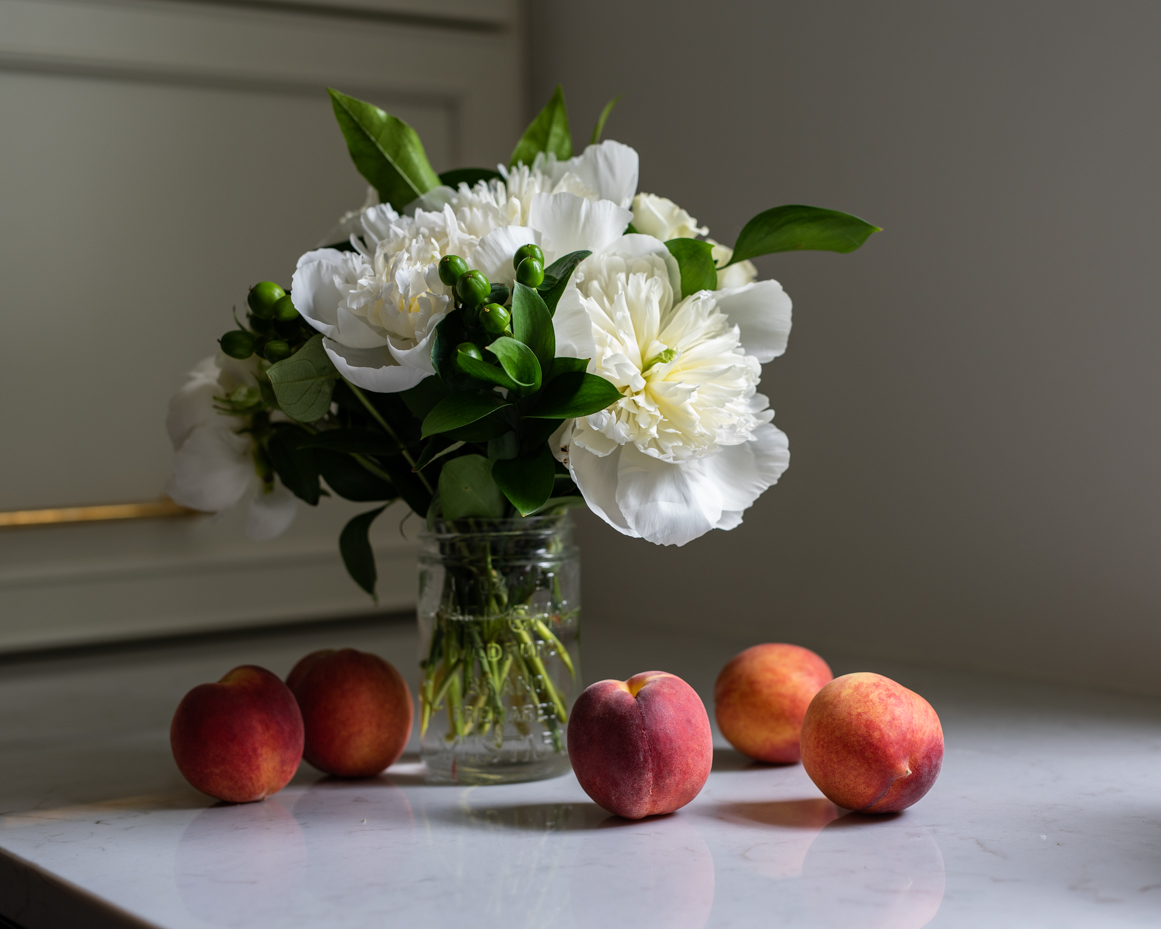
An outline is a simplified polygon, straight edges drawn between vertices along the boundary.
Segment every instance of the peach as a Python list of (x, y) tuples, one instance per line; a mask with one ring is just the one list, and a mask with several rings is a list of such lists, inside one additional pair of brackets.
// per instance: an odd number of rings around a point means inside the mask
[(826, 797), (840, 807), (865, 813), (899, 812), (915, 803), (929, 791), (940, 771), (943, 755), (943, 735), (938, 715), (925, 699), (885, 676), (864, 672), (840, 676), (822, 688), (811, 702), (804, 719), (801, 738), (802, 759), (805, 770)]
[(570, 760), (581, 787), (600, 807), (628, 819), (670, 813), (690, 803), (705, 785), (713, 760), (712, 735), (705, 707), (696, 692), (680, 678), (662, 671), (639, 673), (626, 681), (604, 680), (589, 686), (576, 700), (568, 726), (567, 736)]
[(395, 668), (379, 656), (347, 648), (339, 650), (323, 650), (306, 655), (292, 670), (286, 681), (301, 708), (305, 729), (305, 760), (321, 770), (340, 777), (370, 777), (390, 766), (401, 756), (409, 739), (413, 718), (413, 703), (407, 684)]
[(231, 670), (219, 682), (198, 685), (183, 698), (174, 714), (170, 731), (171, 748), (179, 770), (192, 786), (217, 799), (238, 803), (260, 800), (281, 790), (294, 776), (302, 759), (304, 740), (303, 720), (293, 694), (278, 677), (265, 669), (246, 665)]
[(739, 653), (724, 666), (717, 679), (714, 690), (715, 714), (721, 733), (739, 752), (759, 761), (771, 763), (794, 763), (800, 760), (800, 735), (803, 717), (814, 695), (833, 678), (831, 670), (824, 660), (812, 651), (795, 645), (770, 643), (753, 646)]

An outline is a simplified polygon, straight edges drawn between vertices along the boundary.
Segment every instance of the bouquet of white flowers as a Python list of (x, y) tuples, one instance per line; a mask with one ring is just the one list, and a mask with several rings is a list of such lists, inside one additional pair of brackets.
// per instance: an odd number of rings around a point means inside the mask
[[(171, 404), (168, 427), (177, 452), (169, 496), (190, 508), (217, 512), (251, 494), (249, 532), (256, 538), (272, 537), (290, 525), (298, 499), (314, 507), (327, 492), (377, 506), (350, 521), (339, 537), (341, 554), (353, 580), (373, 595), (377, 575), (367, 530), (388, 503), (400, 499), (430, 524), (452, 527), (460, 540), (487, 521), (549, 516), (581, 503), (622, 534), (680, 546), (715, 528), (730, 529), (789, 465), (788, 443), (758, 386), (762, 366), (786, 351), (792, 303), (777, 281), (757, 279), (753, 256), (798, 249), (855, 250), (878, 228), (848, 214), (795, 204), (766, 210), (745, 225), (732, 248), (706, 237), (708, 230), (669, 199), (638, 191), (638, 154), (626, 144), (599, 140), (611, 106), (605, 108), (585, 150), (576, 156), (560, 88), (522, 135), (507, 166), (434, 172), (414, 129), (374, 106), (331, 90), (332, 104), (355, 166), (371, 185), (367, 204), (341, 218), (343, 240), (300, 256), (288, 292), (270, 281), (249, 290), (247, 319), (221, 338), (219, 354), (200, 363)], [(431, 641), (422, 696), (424, 722), (445, 702), (456, 738), (502, 725), (504, 687), (521, 686), (547, 714), (554, 737), (567, 709), (516, 627), (568, 658), (546, 621), (526, 616), (479, 629), (448, 625)], [(497, 576), (486, 544), (458, 560), (463, 575), (448, 602), (449, 614), (511, 619), (552, 579)]]

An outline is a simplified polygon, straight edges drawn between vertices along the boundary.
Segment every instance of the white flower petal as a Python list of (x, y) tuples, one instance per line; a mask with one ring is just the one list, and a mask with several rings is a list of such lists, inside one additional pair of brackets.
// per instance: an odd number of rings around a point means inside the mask
[(300, 257), (292, 279), (291, 295), (293, 303), (303, 317), (317, 330), (328, 336), (334, 336), (337, 331), (337, 309), (344, 296), (336, 286), (335, 269), (342, 259), (342, 253), (335, 249), (324, 248), (308, 252)]
[(193, 509), (209, 512), (217, 512), (234, 504), (242, 497), (256, 475), (250, 455), (250, 440), (247, 436), (234, 434), (228, 427), (235, 418), (219, 416), (223, 423), (210, 422), (195, 428), (175, 453), (172, 476), (165, 491), (175, 502)]
[(414, 386), (432, 372), (408, 365), (400, 365), (391, 352), (389, 346), (372, 349), (355, 349), (324, 338), (324, 349), (341, 375), (355, 385), (367, 390), (386, 393), (402, 391)]
[(336, 315), (337, 323), (336, 332), (330, 337), (335, 341), (351, 348), (358, 349), (371, 349), (383, 347), (388, 344), (388, 339), (374, 330), (365, 322), (345, 307), (339, 306)]
[(607, 246), (603, 251), (608, 254), (614, 254), (627, 260), (655, 254), (665, 262), (672, 291), (676, 299), (681, 292), (680, 266), (672, 254), (662, 241), (652, 235), (640, 234), (626, 234)]
[(598, 144), (587, 146), (581, 155), (555, 165), (554, 181), (558, 181), (569, 171), (578, 177), (603, 200), (609, 200), (624, 208), (630, 206), (637, 188), (639, 172), (639, 155), (631, 146), (612, 140), (607, 140)]
[(741, 343), (747, 354), (753, 355), (763, 364), (785, 353), (791, 328), (792, 302), (777, 281), (766, 280), (714, 292), (719, 307), (740, 330)]
[(608, 456), (599, 457), (579, 447), (575, 443), (570, 446), (568, 467), (574, 482), (581, 491), (587, 505), (596, 515), (623, 534), (632, 537), (639, 537), (638, 533), (631, 528), (621, 511), (617, 499), (619, 461), (624, 449), (619, 449)]
[(292, 523), (297, 513), (298, 507), (297, 498), (277, 479), (269, 491), (260, 486), (251, 499), (247, 520), (246, 532), (248, 537), (255, 541), (267, 541), (283, 533)]
[(173, 446), (178, 449), (195, 428), (208, 422), (219, 415), (213, 405), (213, 397), (223, 392), (218, 381), (219, 371), (214, 357), (210, 356), (197, 364), (187, 377), (187, 381), (170, 400), (166, 424), (167, 430)]
[(574, 287), (568, 287), (559, 299), (553, 318), (557, 356), (592, 359), (596, 352), (591, 320), (581, 301), (580, 295)]
[(393, 339), (388, 342), (388, 350), (399, 365), (419, 371), (422, 378), (435, 373), (431, 360), (431, 344), (435, 336), (435, 327), (433, 326), (428, 334), (415, 344), (407, 344), (399, 343)]
[(751, 506), (761, 493), (778, 481), (789, 465), (788, 440), (784, 432), (767, 423), (755, 429), (751, 440), (742, 444), (723, 447), (719, 453), (703, 460), (705, 477), (719, 487), (723, 511), (743, 511)]
[(591, 201), (570, 193), (545, 194), (540, 192), (533, 197), (528, 224), (543, 235), (542, 245), (549, 263), (564, 255), (577, 250), (600, 251), (621, 237), (632, 217), (632, 213), (609, 200)]
[(637, 535), (657, 544), (681, 546), (711, 530), (722, 516), (721, 489), (716, 480), (707, 477), (704, 465), (707, 459), (697, 459), (683, 463), (665, 462), (644, 454), (631, 443), (622, 447), (617, 477), (616, 502), (626, 522)]
[(511, 285), (515, 279), (514, 255), (519, 248), (527, 244), (540, 244), (541, 234), (535, 230), (524, 226), (510, 225), (495, 229), (481, 239), (470, 261), (470, 266), (483, 272), (493, 284), (500, 283)]

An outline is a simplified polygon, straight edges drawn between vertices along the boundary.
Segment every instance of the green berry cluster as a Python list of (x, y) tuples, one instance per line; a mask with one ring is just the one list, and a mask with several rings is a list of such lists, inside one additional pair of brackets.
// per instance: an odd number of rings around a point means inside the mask
[[(511, 311), (507, 305), (511, 297), (510, 289), (504, 284), (492, 284), (483, 272), (469, 269), (464, 259), (457, 255), (447, 255), (439, 261), (439, 275), (442, 282), (453, 290), (456, 308), (462, 315), (471, 340), (460, 343), (457, 347), (459, 353), (471, 359), (484, 360), (481, 345), (486, 345), (494, 339), (510, 333)], [(517, 282), (532, 288), (540, 287), (545, 278), (543, 250), (535, 244), (528, 244), (519, 248), (513, 258)]]
[(245, 360), (256, 354), (272, 363), (288, 358), (308, 339), (314, 335), (314, 331), (300, 315), (289, 294), (278, 284), (267, 280), (252, 286), (247, 297), (248, 310), (246, 324), (224, 334), (219, 341), (222, 351), (230, 357)]

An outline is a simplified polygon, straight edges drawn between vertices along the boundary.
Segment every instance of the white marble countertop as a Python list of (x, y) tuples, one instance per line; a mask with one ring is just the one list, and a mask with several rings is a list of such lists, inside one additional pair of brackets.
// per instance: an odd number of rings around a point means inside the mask
[[(262, 804), (218, 806), (183, 783), (169, 753), (166, 728), (182, 693), (240, 663), (259, 663), (283, 675), (300, 655), (317, 647), (350, 645), (376, 651), (414, 677), (414, 633), (406, 624), (364, 625), (0, 666), (0, 914), (27, 929), (67, 927), (463, 927), (752, 927), (1104, 927), (1161, 926), (1161, 703), (827, 656), (837, 671), (878, 670), (925, 694), (943, 718), (947, 749), (942, 775), (928, 797), (901, 815), (874, 819), (840, 814), (819, 794), (800, 767), (756, 767), (723, 746), (702, 795), (676, 815), (631, 823), (610, 817), (588, 800), (571, 775), (532, 784), (471, 788), (427, 786), (414, 753), (376, 779), (348, 783), (324, 777), (305, 764), (289, 788)], [(586, 629), (585, 678), (591, 680), (657, 668), (680, 674), (707, 697), (717, 670), (742, 644), (650, 631)]]

